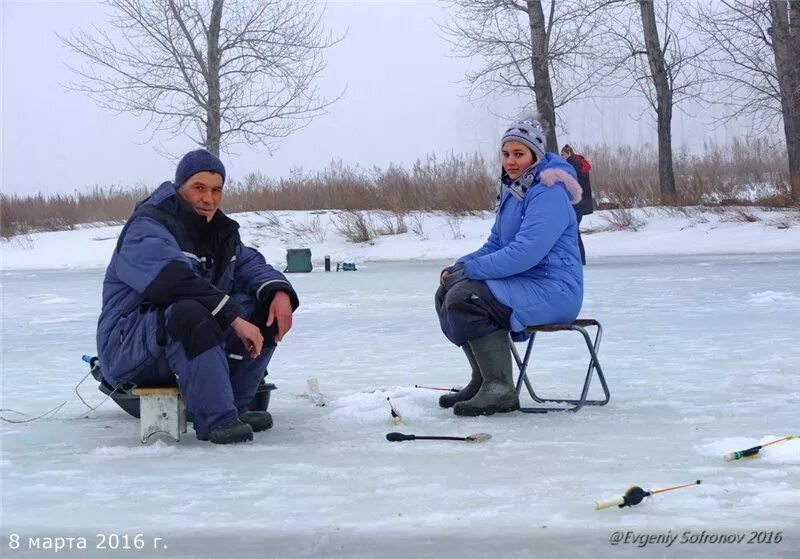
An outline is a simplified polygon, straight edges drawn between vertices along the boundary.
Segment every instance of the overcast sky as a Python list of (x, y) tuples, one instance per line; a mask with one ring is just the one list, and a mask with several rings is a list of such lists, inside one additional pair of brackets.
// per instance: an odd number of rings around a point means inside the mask
[[(360, 167), (385, 166), (390, 162), (408, 165), (428, 154), (475, 153), (494, 158), (506, 119), (494, 115), (515, 115), (520, 99), (495, 97), (470, 103), (465, 97), (466, 87), (461, 81), (469, 61), (451, 57), (450, 47), (436, 24), (447, 16), (446, 7), (436, 2), (386, 1), (328, 1), (326, 23), (333, 33), (348, 32), (345, 40), (328, 52), (328, 67), (320, 83), (323, 93), (333, 97), (346, 87), (345, 96), (322, 116), (281, 143), (275, 155), (241, 145), (222, 157), (231, 177), (240, 178), (255, 170), (272, 177), (286, 176), (294, 169), (313, 171), (325, 167), (333, 160)], [(172, 177), (176, 161), (161, 154), (165, 150), (178, 155), (195, 147), (188, 137), (165, 142), (167, 135), (152, 137), (144, 127), (148, 120), (101, 109), (83, 95), (63, 89), (72, 76), (65, 64), (80, 62), (55, 36), (105, 22), (105, 8), (92, 2), (2, 1), (2, 191), (8, 193), (69, 193), (99, 185), (157, 184)], [(615, 145), (655, 142), (654, 124), (648, 116), (638, 119), (640, 103), (631, 98), (573, 103), (562, 112), (568, 131), (559, 133), (559, 141), (581, 145), (604, 142)], [(731, 127), (714, 129), (700, 125), (703, 115), (685, 116), (676, 112), (673, 135), (675, 148), (685, 145), (696, 151), (706, 139), (724, 143), (732, 139)]]

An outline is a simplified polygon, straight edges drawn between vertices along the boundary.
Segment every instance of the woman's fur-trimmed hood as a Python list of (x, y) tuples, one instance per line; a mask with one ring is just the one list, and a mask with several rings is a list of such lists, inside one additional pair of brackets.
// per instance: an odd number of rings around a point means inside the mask
[(540, 174), (539, 179), (540, 183), (546, 186), (552, 186), (558, 182), (562, 182), (571, 196), (573, 205), (579, 203), (582, 197), (583, 190), (575, 177), (566, 170), (557, 168), (544, 169)]

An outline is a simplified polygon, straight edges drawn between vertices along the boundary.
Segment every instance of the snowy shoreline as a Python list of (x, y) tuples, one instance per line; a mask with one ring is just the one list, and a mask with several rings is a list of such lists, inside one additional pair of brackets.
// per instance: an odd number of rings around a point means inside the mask
[[(581, 227), (589, 261), (610, 257), (653, 257), (800, 253), (800, 213), (795, 210), (765, 210), (746, 207), (717, 210), (706, 208), (687, 208), (683, 211), (651, 207), (631, 210), (628, 214), (606, 210), (584, 217)], [(372, 243), (350, 243), (338, 230), (341, 211), (281, 211), (265, 213), (248, 212), (231, 215), (241, 224), (242, 239), (248, 245), (257, 247), (273, 265), (283, 266), (288, 248), (310, 248), (315, 267), (321, 266), (325, 255), (330, 255), (333, 262), (445, 261), (454, 259), (475, 249), (483, 243), (492, 225), (493, 213), (457, 218), (440, 213), (417, 213), (406, 216), (407, 233), (379, 235)], [(75, 230), (35, 233), (15, 237), (0, 243), (0, 266), (4, 271), (76, 268), (103, 268), (107, 264), (122, 226), (84, 225)], [(391, 213), (365, 212), (368, 221), (377, 229), (385, 228), (395, 218)], [(614, 230), (619, 219), (636, 221), (638, 230)]]

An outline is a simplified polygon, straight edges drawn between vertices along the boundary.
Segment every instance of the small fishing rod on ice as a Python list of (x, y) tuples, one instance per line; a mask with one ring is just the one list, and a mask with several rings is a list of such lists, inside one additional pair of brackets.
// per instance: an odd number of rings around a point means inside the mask
[(649, 497), (657, 494), (693, 486), (701, 484), (701, 480), (697, 480), (691, 483), (675, 486), (654, 490), (645, 490), (638, 486), (634, 486), (629, 488), (622, 497), (618, 497), (604, 500), (595, 501), (595, 509), (599, 510), (615, 506), (620, 508), (638, 505), (645, 497)]
[(794, 439), (796, 435), (787, 435), (787, 436), (744, 450), (732, 452), (724, 455), (723, 457), (725, 461), (733, 461), (745, 458), (754, 458), (759, 454), (760, 450), (766, 447), (777, 443)]
[(415, 384), (414, 387), (416, 388), (432, 390), (452, 392), (458, 392), (462, 389), (458, 387), (443, 388), (439, 387), (431, 387)]
[(466, 436), (467, 437), (443, 436), (420, 436), (412, 434), (405, 434), (397, 432), (391, 432), (386, 435), (386, 439), (391, 442), (395, 442), (419, 440), (436, 440), (459, 441), (463, 441), (475, 443), (484, 442), (491, 439), (491, 435), (487, 433), (478, 433)]
[(399, 425), (402, 421), (402, 416), (392, 403), (390, 397), (385, 398), (389, 404), (390, 408), (390, 413), (395, 424), (395, 425)]

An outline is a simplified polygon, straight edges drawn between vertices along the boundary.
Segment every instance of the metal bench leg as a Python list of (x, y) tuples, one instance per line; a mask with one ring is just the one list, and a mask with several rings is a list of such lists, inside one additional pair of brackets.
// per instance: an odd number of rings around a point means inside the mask
[[(554, 403), (567, 404), (573, 407), (547, 408), (543, 407), (529, 408), (523, 408), (519, 410), (528, 413), (545, 413), (555, 411), (566, 411), (577, 412), (585, 405), (601, 406), (607, 404), (610, 399), (610, 393), (597, 354), (602, 337), (602, 327), (599, 322), (594, 324), (597, 329), (593, 342), (585, 328), (573, 324), (570, 329), (578, 332), (582, 335), (590, 355), (590, 360), (581, 393), (580, 399), (544, 398), (538, 397), (532, 387), (527, 375), (528, 360), (533, 339), (530, 341), (525, 361), (521, 363), (525, 368), (520, 367), (520, 377), (517, 382), (517, 393), (519, 394), (521, 387), (521, 382), (525, 382), (528, 391), (537, 403)], [(586, 400), (594, 371), (596, 371), (605, 397), (601, 400)], [(519, 366), (521, 364), (514, 348), (512, 350)]]
[[(588, 333), (585, 329), (579, 326), (573, 326), (573, 329), (578, 330), (583, 336), (591, 356), (590, 363), (587, 372), (584, 389), (581, 397), (582, 405), (597, 405), (601, 406), (607, 404), (610, 399), (610, 392), (599, 361), (597, 354), (602, 336), (602, 327), (598, 322), (596, 325), (597, 329), (594, 342), (592, 342)], [(587, 395), (593, 371), (596, 371), (604, 394), (604, 400), (585, 400)]]
[(519, 371), (519, 375), (516, 384), (516, 392), (518, 396), (521, 392), (522, 383), (524, 382), (527, 390), (533, 399), (540, 402), (527, 375), (527, 370), (530, 360), (533, 344), (535, 340), (535, 334), (534, 332), (528, 342), (524, 359), (521, 359), (512, 338), (511, 346), (511, 350)]
[[(585, 341), (591, 357), (587, 372), (583, 390), (580, 400), (565, 400), (565, 402), (578, 404), (578, 408), (584, 405), (605, 405), (610, 400), (610, 393), (597, 354), (602, 336), (602, 328), (598, 322), (596, 323), (597, 331), (593, 343), (585, 328), (578, 326), (573, 326), (573, 330), (579, 331), (582, 335)], [(604, 396), (603, 400), (586, 400), (593, 371), (596, 371), (603, 390)]]
[(149, 395), (140, 397), (140, 418), (141, 440), (145, 444), (153, 434), (164, 433), (173, 437), (176, 441), (180, 441), (180, 434), (186, 432), (186, 422), (185, 403), (179, 395)]

